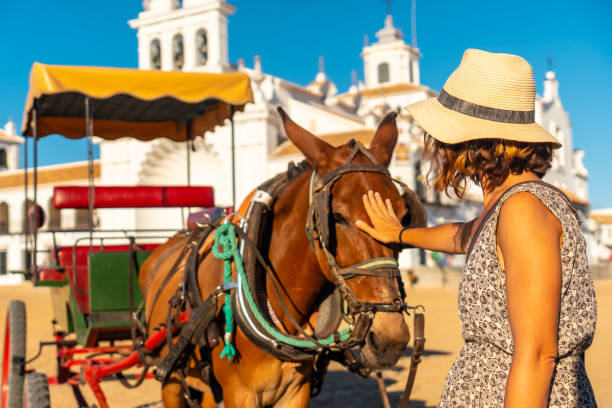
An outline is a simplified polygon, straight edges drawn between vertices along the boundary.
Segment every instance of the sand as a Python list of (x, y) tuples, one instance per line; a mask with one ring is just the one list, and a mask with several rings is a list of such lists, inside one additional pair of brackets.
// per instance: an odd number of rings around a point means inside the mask
[[(415, 288), (408, 289), (408, 299), (410, 304), (423, 304), (426, 308), (426, 352), (417, 376), (410, 407), (435, 407), (443, 386), (445, 376), (462, 344), (461, 332), (456, 310), (457, 290), (448, 288)], [(590, 378), (600, 407), (612, 407), (612, 389), (609, 385), (609, 369), (612, 363), (612, 280), (600, 280), (595, 283), (598, 302), (598, 325), (594, 342), (586, 355), (587, 372)], [(38, 342), (52, 340), (52, 331), (50, 322), (52, 318), (50, 290), (43, 288), (34, 288), (28, 282), (18, 286), (0, 287), (0, 314), (4, 328), (4, 318), (8, 302), (13, 299), (20, 299), (26, 303), (28, 324), (27, 353), (28, 359), (38, 351)], [(336, 407), (340, 406), (363, 407), (379, 407), (380, 403), (376, 381), (373, 377), (364, 380), (356, 377), (339, 366), (332, 366), (320, 395), (311, 401), (310, 407)], [(105, 381), (102, 385), (111, 407), (160, 407), (160, 385), (154, 380), (147, 380), (139, 389), (129, 390), (124, 388), (116, 381)], [(392, 404), (396, 406), (404, 386), (409, 362), (409, 355), (401, 359), (396, 367), (384, 372)], [(68, 385), (50, 386), (53, 407), (68, 408), (77, 406)], [(51, 375), (55, 373), (54, 348), (49, 348), (29, 367)], [(96, 402), (91, 393), (85, 385), (83, 389), (90, 405)], [(4, 336), (4, 329), (0, 333)]]

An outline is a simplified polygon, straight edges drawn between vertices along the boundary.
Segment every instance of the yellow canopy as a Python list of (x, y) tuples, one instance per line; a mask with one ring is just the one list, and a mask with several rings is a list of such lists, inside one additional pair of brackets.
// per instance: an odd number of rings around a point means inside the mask
[(58, 134), (75, 139), (87, 136), (85, 121), (85, 99), (89, 97), (93, 120), (93, 135), (106, 139), (114, 139), (125, 136), (146, 140), (164, 137), (177, 141), (191, 139), (221, 124), (231, 116), (231, 109), (242, 111), (246, 103), (253, 102), (249, 79), (246, 73), (230, 73), (224, 74), (172, 72), (117, 68), (57, 66), (34, 63), (30, 77), (30, 87), (26, 103), (22, 135), (34, 136), (34, 108), (38, 113), (37, 133), (39, 137), (51, 134)]

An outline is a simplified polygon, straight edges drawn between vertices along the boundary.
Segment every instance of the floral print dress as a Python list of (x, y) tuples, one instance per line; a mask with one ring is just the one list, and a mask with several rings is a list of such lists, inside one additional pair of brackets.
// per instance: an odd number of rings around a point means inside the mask
[(486, 215), (469, 242), (466, 261), (459, 289), (459, 314), (465, 342), (447, 377), (441, 399), (438, 406), (442, 408), (455, 407), (503, 407), (506, 384), (514, 347), (507, 311), (505, 273), (499, 263), (496, 247), (496, 233), (498, 216), (503, 203), (513, 194), (526, 191), (536, 196), (561, 222), (563, 232), (561, 249), (562, 276), (558, 336), (558, 357), (553, 375), (548, 407), (560, 408), (597, 407), (591, 386), (585, 370), (583, 354), (592, 342), (596, 324), (596, 303), (593, 284), (588, 267), (585, 242), (575, 211), (567, 198), (560, 190), (543, 182), (526, 182), (515, 185), (505, 192)]

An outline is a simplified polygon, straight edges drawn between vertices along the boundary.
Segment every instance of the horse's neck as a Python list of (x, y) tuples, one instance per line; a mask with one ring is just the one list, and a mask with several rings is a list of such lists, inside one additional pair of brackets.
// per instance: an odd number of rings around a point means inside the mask
[[(283, 295), (283, 288), (279, 288), (284, 301), (295, 320), (303, 324), (309, 319), (315, 305), (317, 296), (327, 281), (323, 275), (305, 232), (306, 219), (309, 205), (309, 183), (312, 172), (307, 171), (290, 184), (276, 202), (274, 208), (274, 218), (269, 253), (270, 262), (289, 297)], [(269, 289), (268, 294), (272, 308), (286, 328), (293, 329), (274, 291)], [(269, 276), (267, 283), (269, 288), (272, 283)]]

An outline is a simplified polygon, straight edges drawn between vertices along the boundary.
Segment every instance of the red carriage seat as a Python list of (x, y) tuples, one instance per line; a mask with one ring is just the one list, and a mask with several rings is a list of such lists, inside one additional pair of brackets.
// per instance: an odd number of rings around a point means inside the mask
[[(94, 187), (94, 208), (150, 208), (173, 207), (214, 207), (214, 191), (212, 187), (204, 186), (105, 186), (103, 187)], [(89, 188), (85, 186), (58, 186), (54, 187), (53, 201), (54, 207), (58, 209), (67, 208), (76, 208), (87, 209), (89, 205)]]

